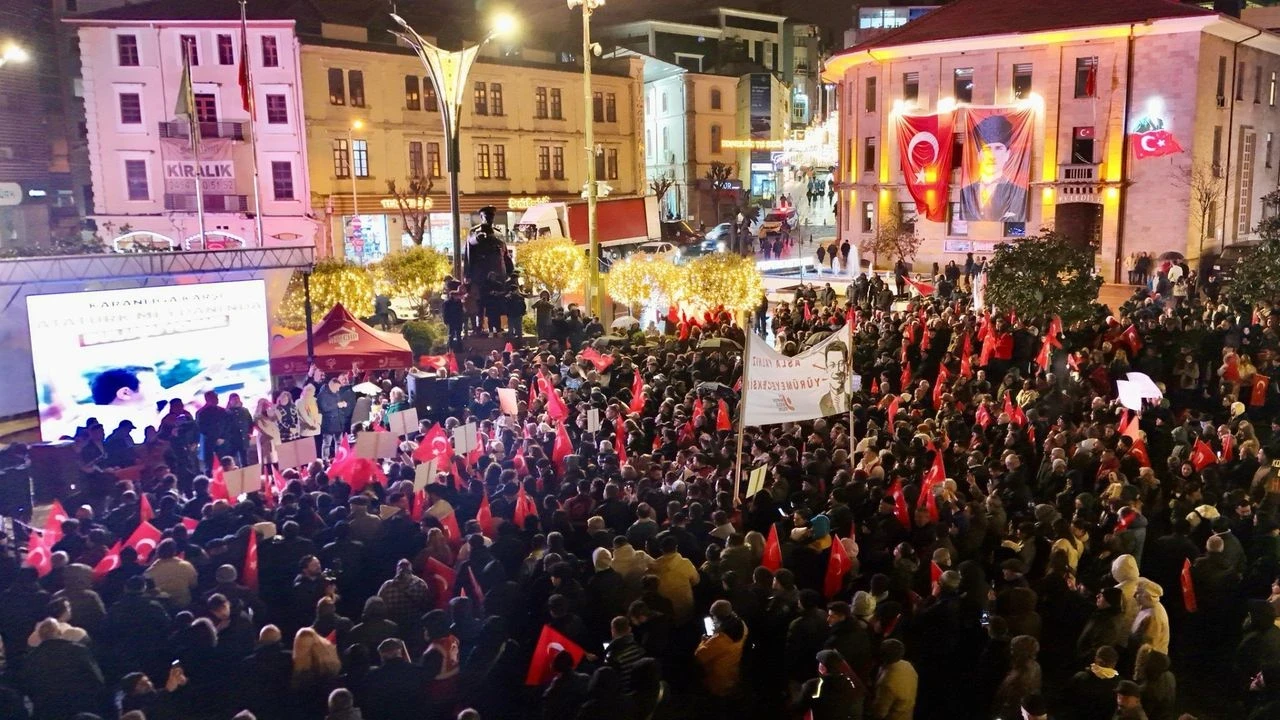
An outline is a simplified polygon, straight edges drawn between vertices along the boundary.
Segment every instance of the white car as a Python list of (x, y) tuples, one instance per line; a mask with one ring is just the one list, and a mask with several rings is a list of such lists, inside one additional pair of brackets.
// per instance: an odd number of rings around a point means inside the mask
[(653, 242), (649, 242), (639, 245), (635, 252), (669, 259), (673, 261), (678, 261), (681, 256), (681, 252), (679, 248), (672, 243), (664, 241), (657, 241)]
[(390, 298), (391, 312), (390, 322), (394, 324), (399, 321), (406, 320), (416, 320), (419, 316), (420, 301), (410, 297), (394, 297)]

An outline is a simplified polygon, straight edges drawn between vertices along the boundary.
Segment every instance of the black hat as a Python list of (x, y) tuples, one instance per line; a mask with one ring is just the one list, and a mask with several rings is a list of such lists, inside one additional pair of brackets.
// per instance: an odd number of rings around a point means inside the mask
[(1013, 127), (1008, 118), (1003, 115), (992, 115), (979, 122), (975, 127), (975, 132), (983, 144), (996, 144), (1009, 145), (1012, 139)]

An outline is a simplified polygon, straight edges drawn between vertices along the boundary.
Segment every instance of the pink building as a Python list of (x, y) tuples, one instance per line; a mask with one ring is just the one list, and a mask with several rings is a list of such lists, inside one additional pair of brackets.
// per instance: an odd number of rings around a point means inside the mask
[[(185, 20), (180, 8), (154, 2), (108, 10), (66, 21), (78, 27), (94, 206), (90, 214), (98, 223), (101, 237), (123, 249), (132, 243), (169, 242), (176, 247), (200, 248), (195, 184), (198, 171), (202, 177), (206, 230), (211, 248), (218, 243), (251, 247), (313, 244), (317, 228), (311, 210), (303, 124), (298, 45), (293, 19), (254, 19), (251, 2), (247, 44), (257, 118), (253, 125), (257, 146), (258, 183), (263, 221), (262, 239), (257, 230), (249, 113), (242, 106), (240, 85), (241, 27), (237, 3), (214, 1), (203, 7), (181, 6), (200, 11)], [(187, 119), (176, 116), (185, 45), (192, 60), (191, 77), (201, 141), (198, 161), (192, 152)]]

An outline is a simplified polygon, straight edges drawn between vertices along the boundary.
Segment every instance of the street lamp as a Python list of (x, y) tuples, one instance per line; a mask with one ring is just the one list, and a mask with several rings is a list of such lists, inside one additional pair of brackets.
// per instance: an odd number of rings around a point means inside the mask
[(0, 53), (0, 67), (8, 63), (26, 63), (30, 58), (30, 54), (23, 48), (15, 43), (9, 42)]
[[(586, 194), (588, 213), (588, 256), (589, 268), (586, 300), (588, 307), (595, 306), (597, 317), (604, 318), (604, 294), (601, 286), (597, 221), (596, 150), (594, 139), (594, 101), (591, 78), (591, 59), (593, 54), (599, 51), (598, 46), (591, 43), (590, 20), (592, 12), (605, 5), (605, 0), (566, 0), (569, 10), (581, 7), (583, 32), (583, 93), (585, 110), (584, 137), (586, 156)], [(592, 293), (596, 296), (592, 304)]]
[(447, 51), (426, 40), (395, 12), (390, 16), (404, 31), (389, 31), (416, 51), (435, 88), (442, 121), (446, 137), (445, 152), (449, 176), (449, 189), (453, 231), (453, 274), (459, 281), (463, 278), (462, 233), (459, 203), (458, 177), (460, 166), (459, 128), (462, 105), (466, 95), (466, 79), (482, 46), (496, 37), (510, 35), (516, 30), (516, 20), (511, 15), (498, 15), (493, 18), (490, 31), (478, 44), (455, 51)]
[[(363, 120), (355, 119), (348, 128), (348, 147), (350, 155), (350, 170), (353, 204), (353, 210), (351, 228), (350, 232), (354, 235), (354, 229), (360, 225), (358, 202), (358, 197), (356, 180), (357, 172), (356, 155), (354, 145), (354, 132), (362, 129), (364, 125)], [(363, 244), (356, 244), (361, 250), (360, 255), (363, 256)]]

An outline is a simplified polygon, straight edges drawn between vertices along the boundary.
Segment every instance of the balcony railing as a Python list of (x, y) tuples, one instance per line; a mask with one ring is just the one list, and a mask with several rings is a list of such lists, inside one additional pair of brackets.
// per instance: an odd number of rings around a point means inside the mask
[[(248, 210), (247, 195), (204, 194), (204, 211), (209, 212), (244, 212)], [(164, 194), (164, 204), (166, 210), (191, 212), (197, 211), (197, 199), (194, 193), (188, 194)]]
[(1095, 164), (1064, 164), (1059, 166), (1059, 181), (1069, 183), (1094, 183), (1098, 181), (1098, 166)]
[[(198, 123), (201, 139), (212, 139), (217, 138), (241, 141), (245, 140), (244, 123), (240, 122), (219, 121), (221, 122), (202, 122)], [(182, 120), (164, 121), (159, 123), (159, 133), (162, 138), (189, 139), (189, 126), (187, 122)]]

